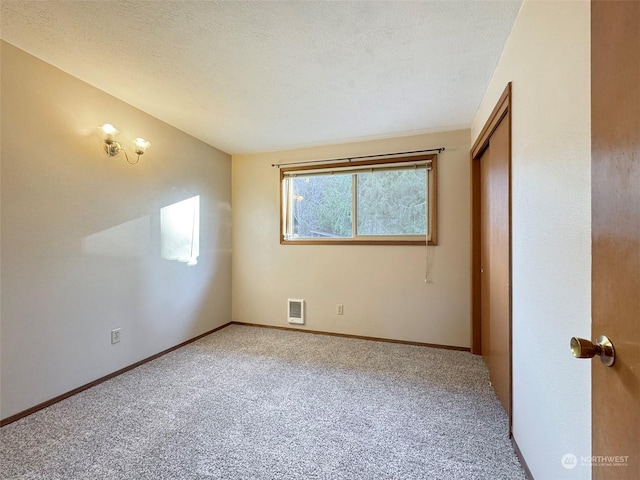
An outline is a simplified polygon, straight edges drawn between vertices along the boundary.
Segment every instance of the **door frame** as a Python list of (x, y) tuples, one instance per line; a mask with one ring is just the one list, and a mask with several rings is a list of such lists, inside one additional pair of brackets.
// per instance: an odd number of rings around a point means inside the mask
[(512, 109), (511, 105), (512, 89), (512, 84), (510, 81), (505, 88), (493, 110), (473, 145), (470, 153), (471, 175), (471, 316), (471, 353), (481, 355), (482, 351), (481, 347), (482, 343), (481, 334), (482, 330), (481, 317), (481, 237), (480, 233), (481, 221), (480, 211), (481, 199), (481, 177), (480, 158), (488, 146), (491, 137), (501, 121), (506, 120), (509, 126), (508, 164), (509, 168), (508, 188), (509, 258), (508, 315), (509, 335), (509, 403), (511, 407), (508, 413), (509, 419), (509, 433), (511, 437), (512, 425), (513, 396), (512, 389), (513, 380), (512, 369), (512, 204), (511, 172), (512, 158)]

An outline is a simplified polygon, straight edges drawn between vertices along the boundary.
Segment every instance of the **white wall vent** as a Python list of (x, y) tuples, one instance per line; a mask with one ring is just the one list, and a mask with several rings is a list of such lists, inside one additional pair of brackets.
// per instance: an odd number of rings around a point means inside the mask
[(288, 323), (297, 324), (304, 324), (304, 300), (298, 299), (288, 299)]

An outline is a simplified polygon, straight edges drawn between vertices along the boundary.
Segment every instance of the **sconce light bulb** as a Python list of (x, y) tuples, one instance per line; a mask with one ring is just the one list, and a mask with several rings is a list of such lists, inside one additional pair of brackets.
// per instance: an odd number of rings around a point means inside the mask
[(135, 143), (135, 150), (136, 154), (140, 155), (144, 154), (147, 148), (151, 146), (151, 143), (147, 141), (143, 138), (137, 137)]
[(104, 136), (104, 140), (109, 142), (113, 141), (115, 136), (118, 132), (118, 130), (112, 125), (108, 123), (99, 128), (102, 130)]

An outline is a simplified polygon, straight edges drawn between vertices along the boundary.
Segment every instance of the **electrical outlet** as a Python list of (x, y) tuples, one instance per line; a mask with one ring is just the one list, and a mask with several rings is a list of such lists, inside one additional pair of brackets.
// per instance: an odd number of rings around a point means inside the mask
[(121, 330), (122, 329), (118, 328), (111, 331), (111, 343), (114, 344), (119, 343), (120, 341), (120, 336)]
[(344, 311), (344, 307), (343, 304), (338, 304), (337, 307), (336, 312), (337, 310), (337, 315), (343, 315)]

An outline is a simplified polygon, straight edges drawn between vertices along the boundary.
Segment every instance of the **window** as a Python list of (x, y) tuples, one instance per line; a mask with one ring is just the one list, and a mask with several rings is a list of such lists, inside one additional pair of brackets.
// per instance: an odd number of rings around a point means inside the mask
[(375, 244), (436, 245), (436, 176), (437, 154), (389, 159), (319, 164), (296, 167), (285, 167), (280, 169), (281, 191), (281, 244)]

